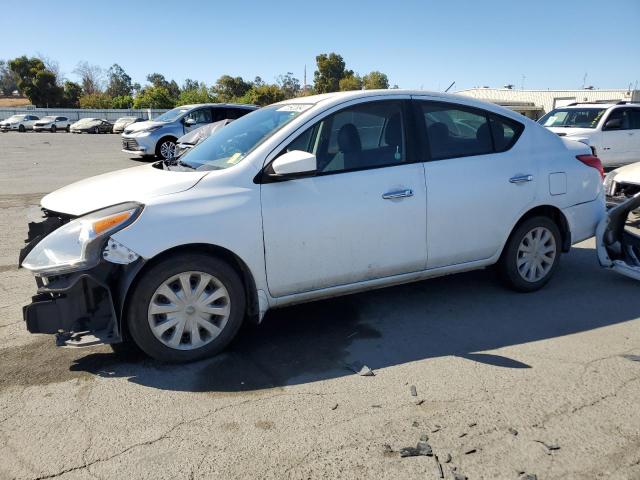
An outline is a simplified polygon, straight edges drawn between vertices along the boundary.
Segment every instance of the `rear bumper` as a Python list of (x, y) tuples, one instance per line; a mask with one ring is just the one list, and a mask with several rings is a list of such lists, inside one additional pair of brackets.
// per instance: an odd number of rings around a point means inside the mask
[(604, 194), (600, 193), (596, 199), (592, 201), (583, 203), (566, 208), (562, 210), (568, 223), (571, 234), (571, 243), (575, 244), (595, 236), (596, 228), (600, 221), (605, 217), (606, 213)]

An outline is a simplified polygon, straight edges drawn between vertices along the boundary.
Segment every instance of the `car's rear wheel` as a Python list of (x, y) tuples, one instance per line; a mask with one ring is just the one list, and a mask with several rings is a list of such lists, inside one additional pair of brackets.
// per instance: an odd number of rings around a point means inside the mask
[(175, 154), (176, 144), (176, 140), (170, 137), (166, 137), (161, 139), (158, 143), (156, 147), (156, 156), (162, 159), (167, 160), (173, 158)]
[(99, 127), (95, 127), (93, 131), (93, 133), (98, 134), (100, 133)]
[(70, 131), (70, 125), (67, 125), (66, 128), (66, 132), (69, 133)]
[(56, 133), (57, 128), (56, 125), (52, 125), (50, 131), (51, 129), (51, 133)]
[(170, 257), (147, 270), (131, 293), (127, 316), (129, 330), (134, 341), (145, 353), (158, 360), (166, 362), (185, 362), (205, 358), (220, 352), (234, 337), (242, 324), (245, 313), (245, 293), (240, 277), (232, 267), (222, 260), (201, 254), (184, 254)]
[(509, 287), (522, 292), (530, 292), (542, 288), (552, 277), (558, 265), (561, 245), (561, 236), (558, 227), (549, 217), (537, 216), (528, 219), (518, 225), (510, 237), (500, 259), (498, 266), (501, 277)]
[(25, 125), (19, 125), (18, 130), (20, 132), (25, 132), (26, 130), (24, 126)]

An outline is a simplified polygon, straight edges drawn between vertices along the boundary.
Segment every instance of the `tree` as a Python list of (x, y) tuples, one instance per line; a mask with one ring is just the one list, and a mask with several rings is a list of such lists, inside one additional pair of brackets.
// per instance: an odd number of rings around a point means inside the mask
[(85, 61), (83, 61), (78, 63), (73, 72), (81, 78), (81, 84), (85, 95), (101, 92), (103, 88), (105, 72), (100, 66), (92, 65)]
[(106, 93), (112, 97), (117, 97), (132, 96), (132, 78), (124, 71), (122, 67), (117, 64), (113, 64), (109, 69), (107, 73), (108, 84), (107, 86)]
[(200, 87), (200, 83), (198, 81), (187, 78), (184, 82), (182, 87), (182, 91), (196, 90)]
[(150, 86), (141, 91), (141, 92), (134, 100), (133, 107), (137, 109), (145, 108), (162, 109), (167, 109), (175, 107), (175, 99), (170, 94), (167, 88), (163, 87)]
[(163, 74), (156, 73), (151, 74), (147, 75), (147, 81), (151, 83), (153, 87), (166, 89), (169, 94), (169, 96), (176, 100), (180, 94), (180, 88), (177, 83), (173, 79), (171, 82), (167, 81)]
[(353, 75), (345, 76), (339, 81), (339, 85), (340, 91), (361, 90), (363, 85), (363, 80), (359, 75), (355, 74)]
[(248, 90), (244, 96), (240, 100), (244, 103), (249, 103), (264, 106), (284, 100), (286, 98), (284, 92), (278, 85), (272, 84), (264, 84), (259, 86), (255, 86)]
[(216, 98), (209, 90), (203, 82), (196, 88), (192, 88), (187, 90), (183, 90), (178, 97), (177, 101), (177, 105), (182, 105), (204, 103), (211, 103), (215, 102)]
[(12, 94), (15, 90), (18, 90), (18, 79), (15, 73), (9, 68), (9, 63), (3, 60), (0, 60), (0, 93), (8, 96)]
[(276, 82), (279, 87), (283, 93), (285, 99), (293, 98), (297, 96), (300, 91), (301, 87), (300, 82), (297, 78), (293, 77), (292, 72), (288, 72), (284, 75), (280, 75)]
[(221, 100), (227, 102), (236, 100), (244, 95), (252, 88), (251, 84), (243, 80), (241, 76), (233, 77), (226, 75), (222, 75), (217, 81), (215, 86), (213, 87), (214, 91)]
[(132, 108), (134, 100), (131, 95), (124, 95), (120, 96), (113, 97), (111, 102), (112, 106), (111, 108), (118, 109), (128, 109)]
[(79, 100), (80, 108), (87, 109), (108, 109), (112, 108), (112, 100), (110, 96), (106, 93), (96, 92), (97, 93), (87, 94), (83, 95)]
[(377, 71), (373, 71), (364, 76), (363, 79), (364, 88), (368, 90), (375, 89), (389, 89), (389, 83), (387, 75), (381, 72)]
[(353, 71), (344, 69), (346, 65), (342, 56), (334, 53), (327, 54), (321, 54), (316, 57), (317, 69), (314, 73), (314, 88), (317, 93), (325, 93), (338, 91), (340, 87), (339, 83), (342, 78), (353, 75)]
[(69, 81), (65, 81), (64, 87), (63, 100), (63, 106), (67, 108), (78, 108), (80, 104), (79, 105), (79, 100), (81, 96), (82, 92), (82, 87), (78, 84), (74, 82)]
[(32, 104), (39, 106), (57, 106), (63, 101), (63, 89), (57, 85), (57, 80), (55, 74), (47, 69), (41, 59), (22, 56), (10, 61), (9, 66), (12, 72), (16, 74), (18, 78), (18, 89), (28, 97)]

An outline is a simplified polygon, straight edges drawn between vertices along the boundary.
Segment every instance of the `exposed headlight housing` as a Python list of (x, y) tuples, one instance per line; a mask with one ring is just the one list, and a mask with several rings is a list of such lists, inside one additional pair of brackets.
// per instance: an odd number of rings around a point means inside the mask
[(135, 221), (143, 209), (143, 205), (133, 202), (127, 202), (90, 213), (82, 217), (75, 219), (50, 233), (31, 250), (22, 263), (22, 266), (37, 275), (54, 275), (89, 269), (95, 267), (100, 260), (101, 251), (108, 236), (126, 227)]

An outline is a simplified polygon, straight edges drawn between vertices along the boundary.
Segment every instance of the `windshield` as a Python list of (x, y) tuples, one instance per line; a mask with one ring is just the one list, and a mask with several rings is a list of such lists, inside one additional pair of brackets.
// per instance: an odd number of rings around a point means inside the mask
[(606, 109), (600, 108), (559, 108), (550, 112), (541, 118), (538, 123), (546, 127), (566, 127), (589, 128), (596, 128), (598, 122)]
[(10, 122), (20, 121), (24, 119), (25, 117), (25, 115), (15, 115), (6, 119), (5, 121)]
[(43, 121), (51, 121), (55, 120), (55, 117), (53, 116), (46, 116), (41, 119)]
[(172, 122), (176, 120), (179, 116), (190, 110), (189, 108), (178, 107), (168, 111), (154, 119), (152, 121), (165, 122)]
[(242, 117), (226, 126), (199, 144), (180, 158), (180, 164), (194, 169), (205, 170), (216, 170), (230, 167), (238, 163), (247, 156), (247, 154), (285, 125), (299, 115), (313, 106), (312, 104), (281, 104), (262, 108)]

